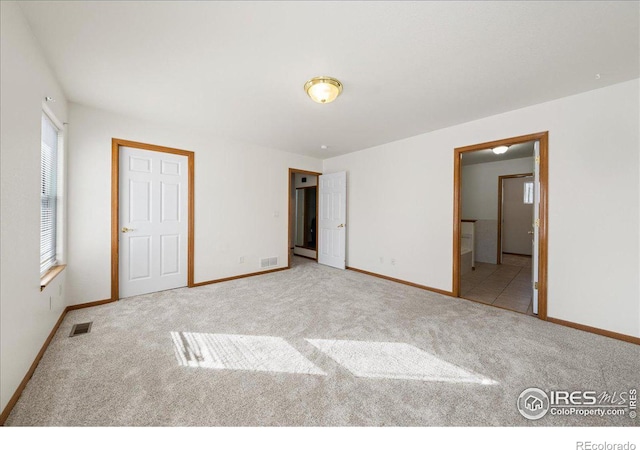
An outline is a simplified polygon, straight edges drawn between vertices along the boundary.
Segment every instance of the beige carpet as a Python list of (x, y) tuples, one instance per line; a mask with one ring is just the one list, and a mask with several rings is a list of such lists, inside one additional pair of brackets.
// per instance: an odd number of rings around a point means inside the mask
[[(132, 426), (353, 425), (386, 426), (510, 425), (529, 426), (577, 425), (640, 425), (638, 419), (607, 417), (546, 416), (536, 422), (523, 418), (516, 409), (517, 398), (525, 388), (619, 391), (640, 387), (640, 347), (635, 345), (547, 323), (528, 316), (425, 291), (349, 271), (331, 269), (299, 257), (291, 270), (202, 287), (161, 292), (69, 313), (5, 425), (64, 426), (128, 425)], [(90, 334), (68, 338), (73, 323), (94, 321)]]

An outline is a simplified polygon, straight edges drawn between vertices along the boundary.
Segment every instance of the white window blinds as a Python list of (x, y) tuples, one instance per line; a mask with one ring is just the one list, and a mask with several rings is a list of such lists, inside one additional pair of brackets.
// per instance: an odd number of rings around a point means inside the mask
[(56, 231), (57, 187), (58, 130), (48, 117), (43, 113), (42, 118), (41, 145), (41, 211), (40, 244), (40, 266), (41, 274), (43, 274), (56, 263)]

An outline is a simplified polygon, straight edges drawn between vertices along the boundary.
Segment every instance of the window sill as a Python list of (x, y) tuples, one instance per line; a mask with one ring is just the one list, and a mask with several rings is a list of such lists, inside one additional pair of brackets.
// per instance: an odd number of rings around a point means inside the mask
[(54, 266), (50, 269), (41, 277), (40, 290), (44, 290), (47, 285), (59, 274), (66, 268), (66, 264)]

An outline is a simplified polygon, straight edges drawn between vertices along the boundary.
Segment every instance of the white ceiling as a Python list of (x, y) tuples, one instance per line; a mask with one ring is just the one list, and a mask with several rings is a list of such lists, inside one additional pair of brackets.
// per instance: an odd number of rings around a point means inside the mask
[(462, 157), (461, 164), (464, 166), (476, 164), (487, 163), (515, 159), (525, 158), (534, 156), (534, 140), (522, 143), (510, 145), (507, 152), (499, 155), (495, 154), (491, 148), (489, 149), (462, 153)]
[[(74, 2), (21, 2), (21, 6), (70, 101), (136, 117), (167, 122), (192, 129), (207, 129), (216, 135), (322, 158), (342, 154), (503, 112), (640, 77), (640, 2), (156, 2)], [(301, 88), (307, 79), (320, 75), (336, 76), (344, 85), (344, 92), (333, 104), (314, 104)]]

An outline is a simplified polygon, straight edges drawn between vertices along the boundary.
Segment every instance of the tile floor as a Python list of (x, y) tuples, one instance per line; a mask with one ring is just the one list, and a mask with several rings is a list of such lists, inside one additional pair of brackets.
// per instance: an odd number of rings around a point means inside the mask
[(461, 285), (461, 297), (474, 300), (527, 314), (532, 315), (531, 257), (504, 254), (502, 265), (476, 262), (476, 270), (462, 276)]

